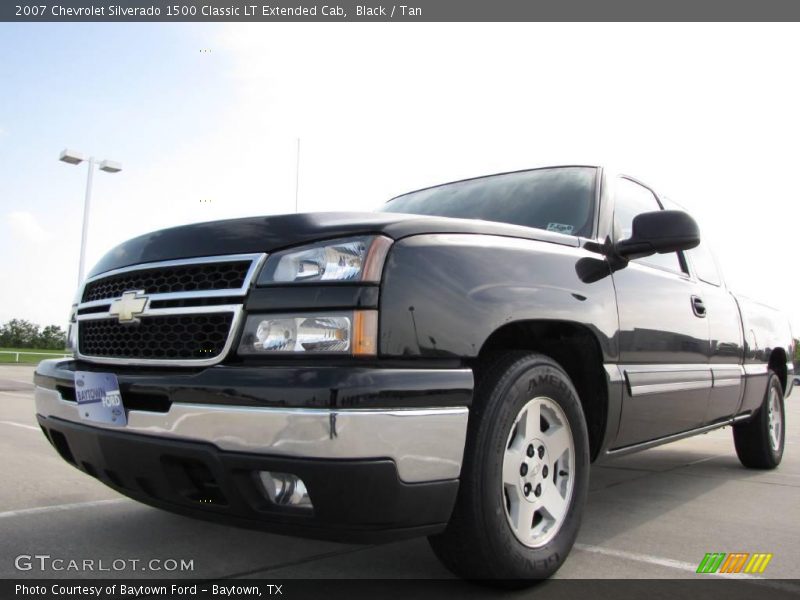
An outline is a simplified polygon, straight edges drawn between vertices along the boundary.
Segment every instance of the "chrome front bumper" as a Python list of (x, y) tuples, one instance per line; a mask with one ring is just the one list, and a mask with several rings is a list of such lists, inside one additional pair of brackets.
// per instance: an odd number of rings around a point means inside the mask
[(64, 400), (58, 391), (38, 386), (35, 392), (36, 412), (43, 417), (60, 419), (94, 427), (158, 438), (210, 443), (221, 450), (297, 458), (354, 459), (389, 458), (395, 462), (400, 480), (413, 483), (459, 478), (467, 429), (468, 411), (465, 407), (391, 409), (321, 409), (229, 406), (202, 404), (173, 403), (167, 413), (133, 410), (128, 411), (128, 424), (124, 427), (81, 421), (76, 402)]

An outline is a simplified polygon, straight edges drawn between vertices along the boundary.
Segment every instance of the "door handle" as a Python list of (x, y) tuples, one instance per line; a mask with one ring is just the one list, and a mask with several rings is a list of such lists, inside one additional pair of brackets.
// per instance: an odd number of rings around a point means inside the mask
[(692, 296), (691, 299), (692, 308), (695, 315), (700, 318), (704, 318), (706, 315), (706, 308), (701, 298), (697, 296)]

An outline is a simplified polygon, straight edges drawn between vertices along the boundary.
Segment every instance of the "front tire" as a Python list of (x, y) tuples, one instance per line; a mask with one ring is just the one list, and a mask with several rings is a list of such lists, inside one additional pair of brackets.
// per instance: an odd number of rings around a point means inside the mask
[(785, 439), (785, 418), (783, 388), (778, 377), (773, 371), (769, 371), (768, 384), (762, 405), (752, 419), (746, 422), (733, 425), (733, 434), (737, 455), (743, 466), (756, 469), (774, 469), (781, 463)]
[(503, 355), (487, 371), (479, 382), (470, 416), (469, 429), (458, 498), (451, 519), (444, 533), (428, 538), (433, 550), (446, 567), (460, 577), (470, 579), (534, 580), (549, 577), (561, 566), (576, 540), (588, 489), (589, 467), (589, 446), (586, 422), (576, 390), (564, 370), (547, 356), (528, 352), (514, 352)]

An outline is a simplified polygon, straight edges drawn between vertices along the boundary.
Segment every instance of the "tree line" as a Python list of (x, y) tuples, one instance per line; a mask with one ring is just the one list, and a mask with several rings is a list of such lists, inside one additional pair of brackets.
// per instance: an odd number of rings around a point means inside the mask
[[(27, 348), (41, 349), (64, 350), (66, 343), (66, 332), (58, 325), (48, 325), (42, 329), (39, 325), (23, 319), (12, 319), (0, 327), (0, 347)], [(796, 373), (800, 372), (800, 339), (795, 339), (795, 352), (793, 357)]]
[(795, 339), (795, 350), (793, 360), (794, 365), (795, 369), (795, 374), (800, 374), (800, 339)]
[(66, 333), (59, 325), (49, 325), (43, 328), (36, 324), (23, 319), (12, 319), (0, 327), (0, 347), (64, 350), (66, 343)]

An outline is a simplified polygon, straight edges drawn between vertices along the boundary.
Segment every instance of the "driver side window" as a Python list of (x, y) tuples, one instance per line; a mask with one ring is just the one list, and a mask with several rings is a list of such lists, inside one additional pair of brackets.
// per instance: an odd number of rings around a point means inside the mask
[[(632, 230), (632, 224), (634, 217), (641, 213), (662, 210), (654, 194), (647, 188), (627, 178), (619, 178), (616, 183), (614, 222), (614, 236), (616, 241), (630, 237)], [(656, 254), (635, 260), (634, 262), (678, 273), (685, 272), (677, 252), (662, 254)]]

